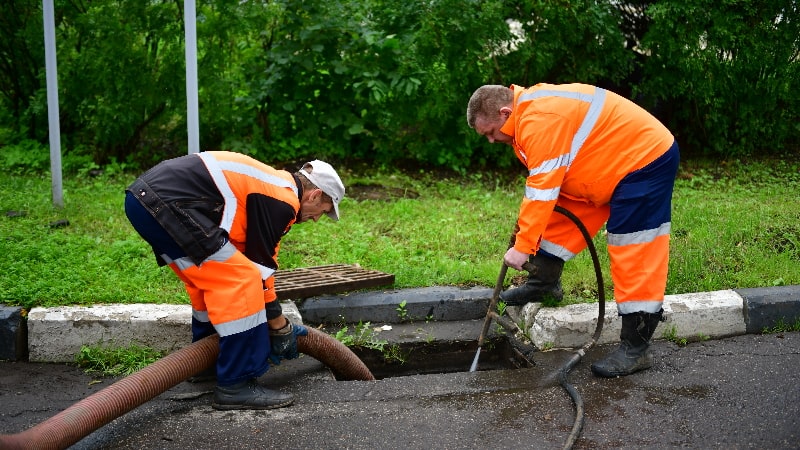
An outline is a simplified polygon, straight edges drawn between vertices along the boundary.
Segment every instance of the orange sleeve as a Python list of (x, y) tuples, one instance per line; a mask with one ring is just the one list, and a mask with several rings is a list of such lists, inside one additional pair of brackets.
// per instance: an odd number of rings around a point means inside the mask
[(277, 294), (274, 287), (274, 275), (264, 280), (264, 304), (269, 303), (277, 300)]
[[(274, 286), (275, 280), (274, 273), (264, 280), (264, 300), (265, 304), (273, 301), (277, 300), (277, 293)], [(275, 271), (277, 271), (278, 261), (278, 255), (280, 251), (280, 241), (275, 245), (274, 252), (274, 261), (276, 265)]]
[(518, 221), (519, 229), (514, 247), (518, 251), (529, 254), (535, 253), (539, 247), (542, 236), (556, 204), (567, 169), (567, 160), (575, 130), (571, 122), (557, 113), (544, 113), (526, 114), (520, 121), (516, 131), (517, 157), (527, 166), (528, 174), (525, 185), (525, 193), (521, 203)]

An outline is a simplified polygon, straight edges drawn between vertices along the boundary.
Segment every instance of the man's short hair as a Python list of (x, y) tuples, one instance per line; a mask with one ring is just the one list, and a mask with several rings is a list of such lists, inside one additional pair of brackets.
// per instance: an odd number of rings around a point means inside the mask
[(513, 90), (505, 86), (499, 85), (483, 85), (477, 89), (472, 95), (469, 101), (467, 111), (467, 121), (470, 128), (474, 128), (477, 117), (484, 117), (488, 118), (495, 117), (501, 108), (510, 105), (513, 101)]

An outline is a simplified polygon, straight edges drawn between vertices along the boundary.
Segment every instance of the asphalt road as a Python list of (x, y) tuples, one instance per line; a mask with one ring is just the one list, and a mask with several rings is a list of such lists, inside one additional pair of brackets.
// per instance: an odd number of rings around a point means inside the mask
[[(325, 367), (309, 357), (286, 362), (261, 378), (265, 385), (294, 392), (296, 400), (292, 407), (269, 411), (220, 412), (209, 407), (213, 383), (197, 384), (183, 383), (97, 430), (72, 447), (76, 449), (245, 449), (254, 448), (306, 449), (444, 448), (449, 449), (496, 448), (561, 448), (568, 439), (575, 417), (571, 399), (557, 382), (554, 373), (573, 353), (555, 350), (535, 355), (536, 367), (525, 369), (464, 372), (396, 377), (370, 382), (333, 380)], [(586, 419), (575, 449), (649, 448), (752, 449), (800, 449), (800, 332), (765, 335), (746, 335), (679, 346), (667, 341), (655, 342), (656, 365), (650, 370), (620, 379), (598, 379), (591, 374), (588, 365), (611, 349), (607, 346), (591, 349), (567, 378), (583, 397)], [(97, 380), (69, 365), (0, 361), (0, 434), (15, 434), (29, 428), (112, 383), (113, 379)]]

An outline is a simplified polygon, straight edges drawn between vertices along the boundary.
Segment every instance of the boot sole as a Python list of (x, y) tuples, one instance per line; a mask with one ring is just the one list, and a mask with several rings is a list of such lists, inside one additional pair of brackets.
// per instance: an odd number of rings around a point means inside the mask
[(189, 377), (186, 381), (190, 383), (196, 384), (197, 383), (203, 383), (213, 381), (217, 379), (216, 375), (208, 375), (206, 376), (197, 376)]
[(254, 405), (232, 404), (224, 404), (212, 403), (212, 408), (216, 410), (267, 410), (280, 408), (288, 406), (292, 404), (294, 400), (289, 400), (282, 403), (271, 405)]
[(652, 367), (652, 364), (644, 365), (636, 367), (629, 371), (623, 372), (622, 371), (616, 372), (611, 372), (603, 370), (592, 365), (591, 368), (592, 373), (599, 377), (608, 378), (613, 378), (617, 377), (630, 375), (636, 373), (640, 371), (646, 370)]

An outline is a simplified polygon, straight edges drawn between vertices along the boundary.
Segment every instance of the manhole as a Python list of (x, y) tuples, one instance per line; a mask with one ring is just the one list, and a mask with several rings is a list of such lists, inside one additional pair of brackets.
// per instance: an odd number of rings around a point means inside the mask
[[(367, 365), (377, 380), (378, 379), (416, 375), (425, 375), (464, 372), (469, 371), (477, 350), (477, 341), (453, 341), (449, 342), (411, 343), (387, 344), (382, 351), (357, 346), (350, 349)], [(486, 341), (481, 351), (478, 368), (479, 371), (514, 369), (532, 367), (531, 363), (513, 346), (508, 338), (499, 337)]]

